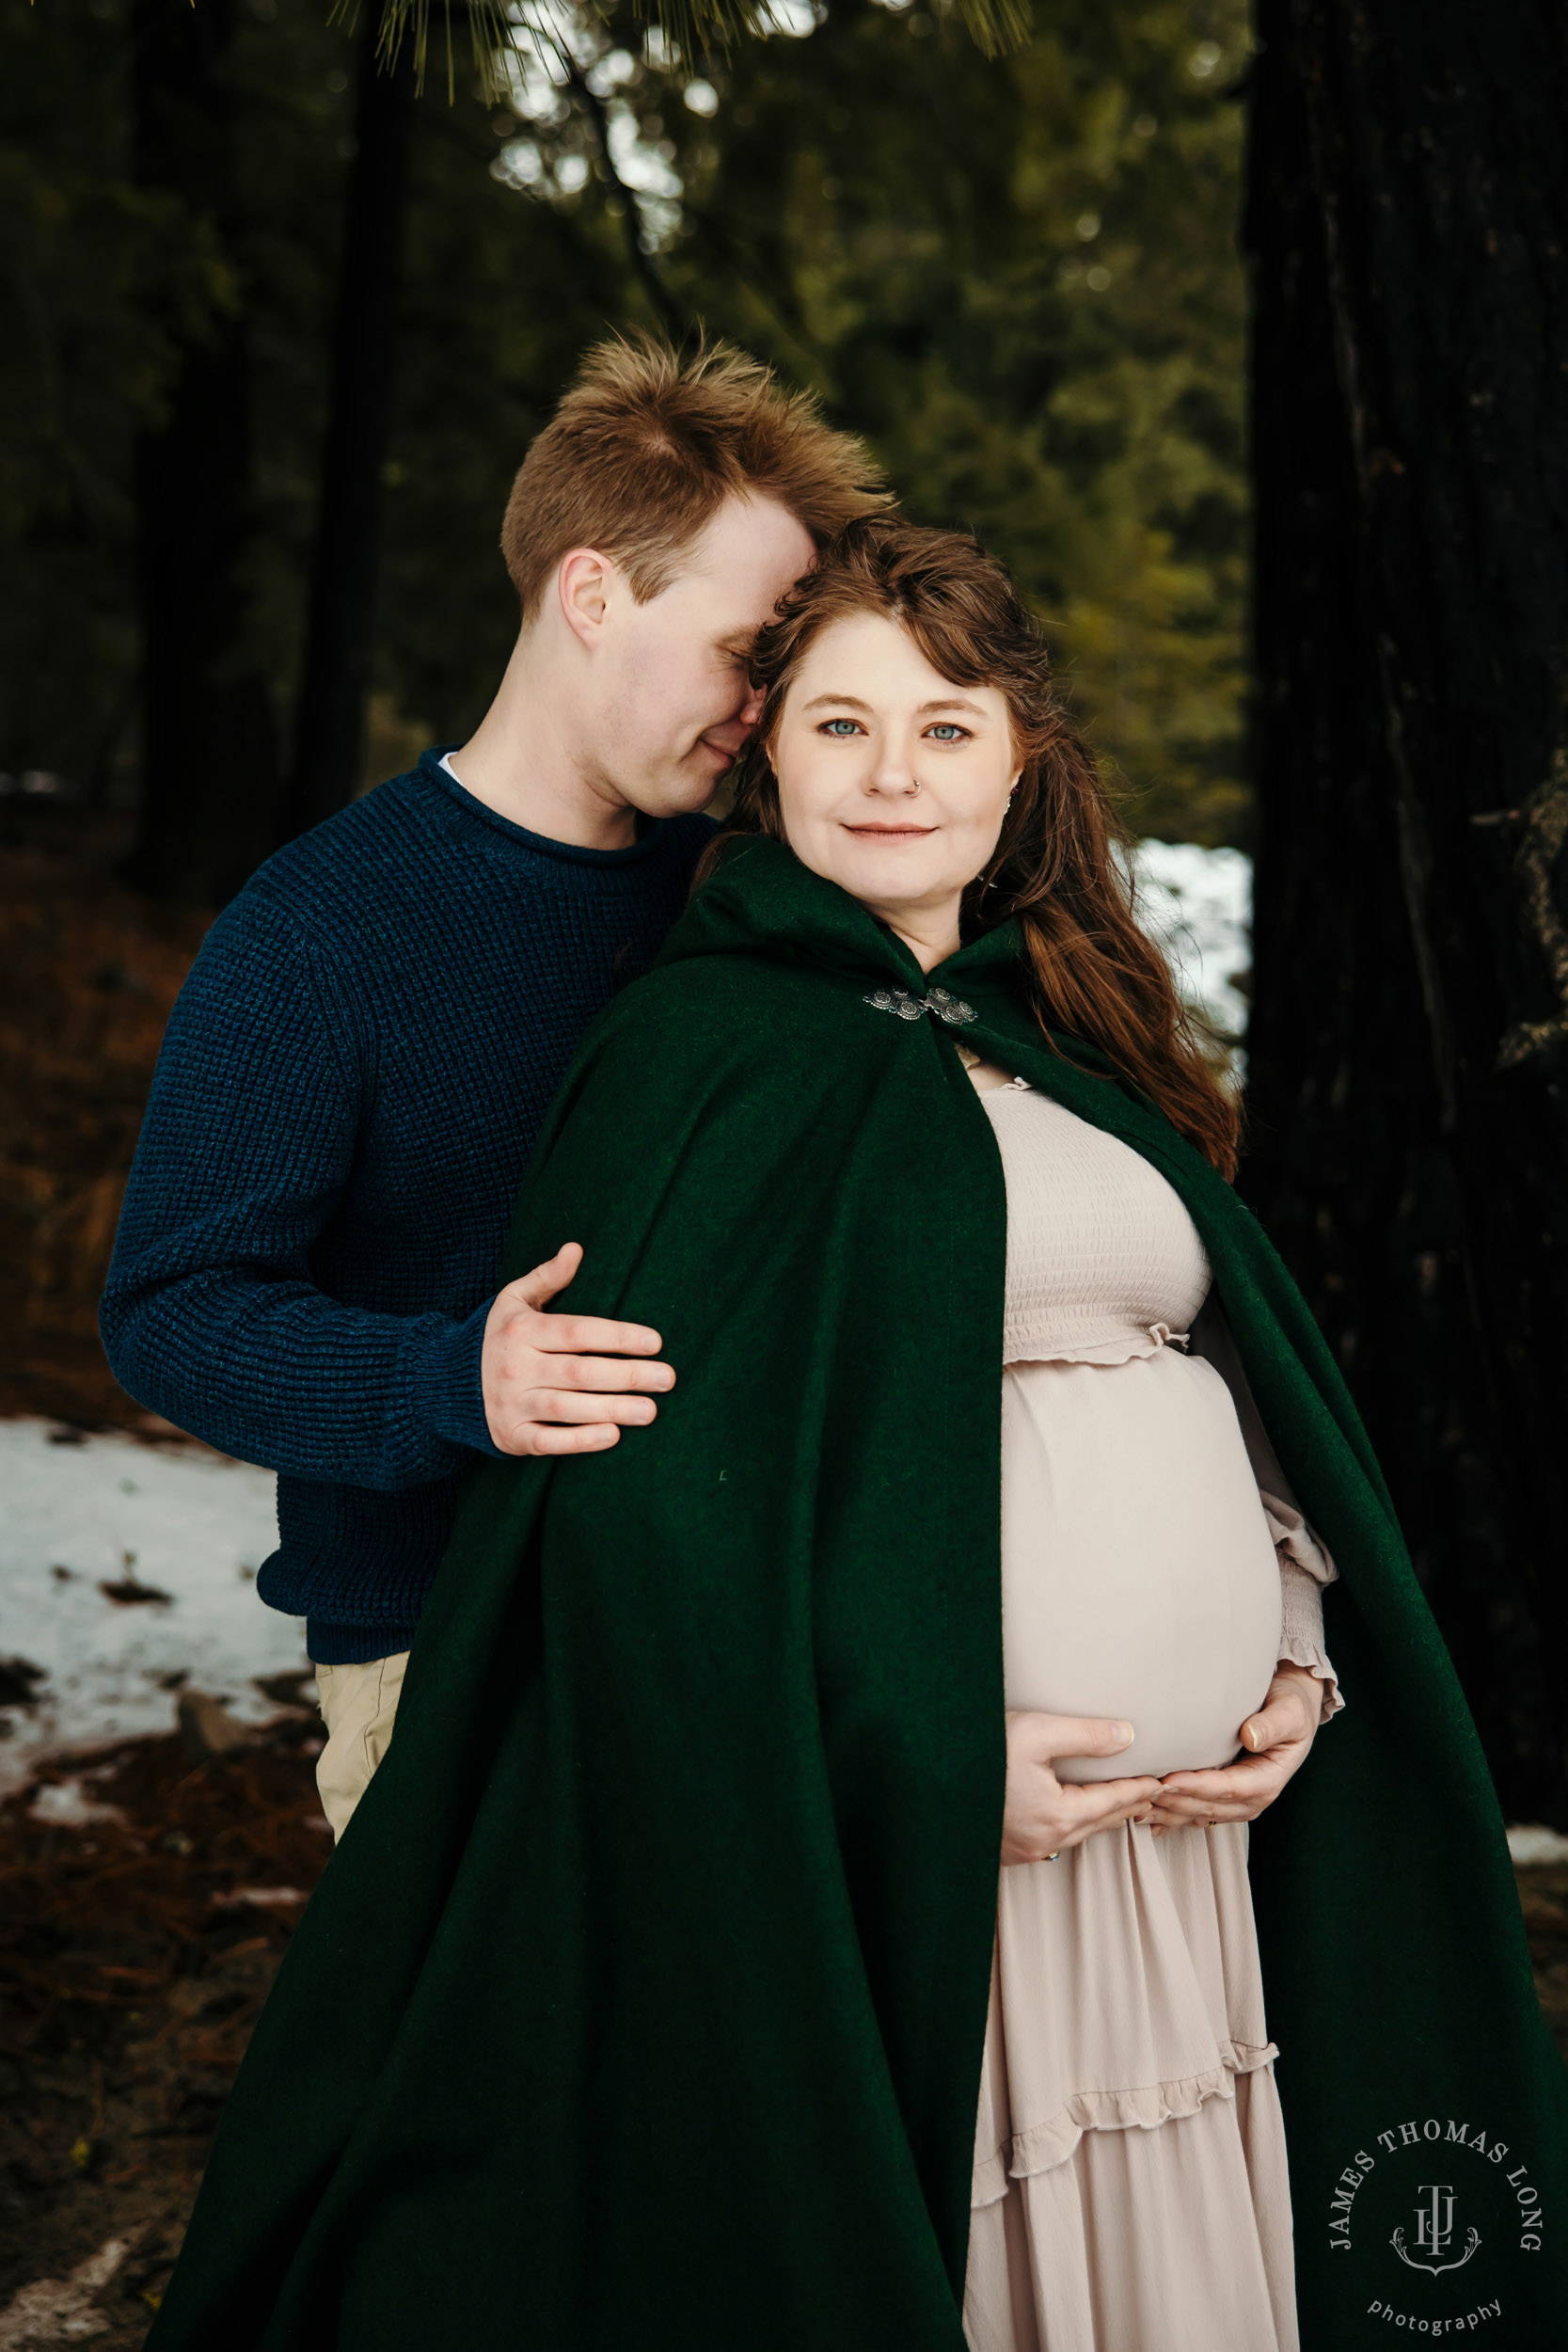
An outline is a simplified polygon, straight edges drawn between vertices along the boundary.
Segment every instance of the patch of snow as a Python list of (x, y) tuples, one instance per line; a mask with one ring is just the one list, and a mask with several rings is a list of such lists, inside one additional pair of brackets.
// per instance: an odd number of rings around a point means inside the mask
[(1533, 1866), (1568, 1863), (1568, 1838), (1548, 1827), (1538, 1824), (1511, 1825), (1506, 1834), (1511, 1857), (1516, 1866)]
[(290, 1905), (302, 1905), (309, 1899), (306, 1892), (290, 1887), (244, 1887), (217, 1893), (211, 1899), (215, 1907), (230, 1907), (243, 1904), (261, 1907)]
[(87, 1795), (81, 1776), (40, 1787), (28, 1810), (29, 1819), (50, 1826), (78, 1828), (100, 1822), (124, 1822), (127, 1817), (121, 1808), (94, 1801)]
[[(276, 1715), (277, 1704), (255, 1688), (255, 1679), (307, 1669), (303, 1623), (265, 1607), (254, 1591), (255, 1571), (277, 1542), (274, 1474), (196, 1448), (150, 1447), (116, 1433), (54, 1445), (50, 1422), (24, 1418), (0, 1423), (0, 1661), (14, 1658), (42, 1671), (31, 1706), (0, 1707), (0, 1795), (24, 1785), (40, 1759), (51, 1754), (175, 1728), (178, 1690), (186, 1686), (214, 1694), (237, 1719), (253, 1724)], [(115, 1601), (101, 1588), (152, 1587), (164, 1600)]]
[(24, 2288), (0, 2313), (0, 2352), (22, 2352), (22, 2347), (75, 2342), (105, 2331), (111, 2322), (91, 2298), (116, 2276), (134, 2242), (132, 2238), (112, 2238), (62, 2280), (43, 2278)]
[(1163, 947), (1184, 1001), (1197, 1009), (1228, 1044), (1239, 1047), (1246, 1030), (1247, 998), (1233, 983), (1249, 970), (1252, 960), (1252, 861), (1240, 850), (1146, 839), (1136, 844), (1132, 860), (1139, 920)]

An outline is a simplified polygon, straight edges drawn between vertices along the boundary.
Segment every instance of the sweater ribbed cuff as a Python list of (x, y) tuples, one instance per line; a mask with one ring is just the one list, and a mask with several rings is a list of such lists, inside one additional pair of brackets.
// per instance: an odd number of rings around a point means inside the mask
[(434, 1338), (422, 1353), (415, 1384), (415, 1403), (421, 1423), (451, 1441), (494, 1458), (504, 1458), (490, 1438), (483, 1393), (482, 1363), (484, 1331), (493, 1299), (487, 1298), (464, 1322), (451, 1325)]

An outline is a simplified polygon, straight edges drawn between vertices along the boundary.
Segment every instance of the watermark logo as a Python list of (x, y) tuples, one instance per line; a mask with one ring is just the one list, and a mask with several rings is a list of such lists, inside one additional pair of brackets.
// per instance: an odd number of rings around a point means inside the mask
[(1421, 2251), (1413, 2255), (1406, 2248), (1404, 2229), (1395, 2229), (1390, 2241), (1401, 2259), (1412, 2267), (1427, 2270), (1434, 2275), (1463, 2267), (1472, 2257), (1481, 2242), (1481, 2233), (1472, 2225), (1467, 2232), (1464, 2251), (1451, 2261), (1421, 2259), (1425, 2252), (1438, 2258), (1449, 2252), (1453, 2239), (1454, 2191), (1449, 2184), (1421, 2184), (1420, 2195), (1429, 2201), (1416, 2207), (1417, 2246)]
[(1350, 2311), (1359, 2310), (1374, 2321), (1425, 2335), (1465, 2333), (1505, 2314), (1511, 2281), (1523, 2291), (1543, 2246), (1546, 2218), (1527, 2154), (1487, 2124), (1447, 2114), (1406, 2117), (1369, 2135), (1330, 2185), (1326, 2216), (1327, 2270), (1342, 2281)]

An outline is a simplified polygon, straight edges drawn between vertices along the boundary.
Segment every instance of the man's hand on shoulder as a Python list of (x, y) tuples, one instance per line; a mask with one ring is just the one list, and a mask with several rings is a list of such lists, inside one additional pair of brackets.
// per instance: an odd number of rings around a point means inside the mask
[(657, 1414), (652, 1392), (669, 1391), (676, 1377), (672, 1368), (657, 1360), (661, 1336), (645, 1327), (587, 1316), (547, 1313), (543, 1310), (569, 1284), (583, 1261), (581, 1246), (569, 1242), (549, 1261), (499, 1292), (486, 1320), (482, 1357), (483, 1395), (491, 1439), (502, 1453), (516, 1455), (572, 1454), (607, 1449), (618, 1442), (620, 1428), (651, 1422)]

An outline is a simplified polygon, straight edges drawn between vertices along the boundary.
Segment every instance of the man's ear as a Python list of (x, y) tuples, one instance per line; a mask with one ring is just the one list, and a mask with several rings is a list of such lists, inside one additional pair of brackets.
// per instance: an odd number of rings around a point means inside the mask
[(561, 609), (570, 630), (590, 650), (602, 633), (616, 567), (610, 560), (593, 548), (581, 548), (569, 550), (558, 567), (556, 581)]

